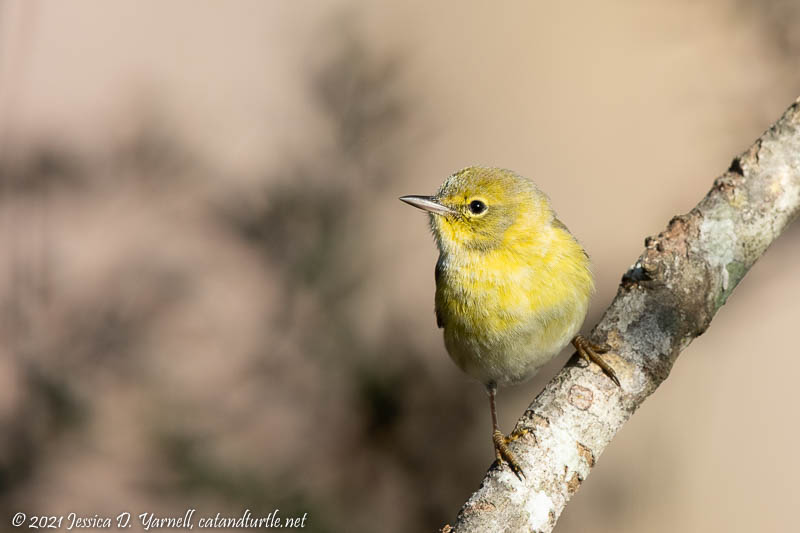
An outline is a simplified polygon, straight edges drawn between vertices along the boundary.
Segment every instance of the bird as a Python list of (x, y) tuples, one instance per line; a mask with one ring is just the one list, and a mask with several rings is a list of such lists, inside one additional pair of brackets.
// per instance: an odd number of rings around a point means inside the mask
[(430, 225), (439, 254), (435, 267), (436, 286), (434, 308), (437, 326), (443, 330), (444, 343), (449, 356), (461, 370), (484, 385), (489, 397), (492, 425), (492, 439), (497, 464), (506, 463), (519, 478), (524, 477), (524, 472), (508, 445), (526, 433), (524, 429), (506, 436), (500, 431), (495, 401), (497, 388), (521, 383), (531, 378), (570, 342), (580, 356), (596, 364), (618, 387), (620, 383), (611, 365), (604, 358), (610, 347), (596, 344), (579, 334), (594, 290), (594, 281), (588, 254), (553, 210), (549, 199), (532, 181), (504, 168), (471, 166), (449, 175), (434, 196), (404, 195), (400, 200), (429, 214)]

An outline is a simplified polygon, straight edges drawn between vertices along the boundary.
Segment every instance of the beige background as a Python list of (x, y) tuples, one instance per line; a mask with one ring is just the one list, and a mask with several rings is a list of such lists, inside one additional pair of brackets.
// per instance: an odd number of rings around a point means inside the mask
[[(423, 216), (395, 200), (400, 194), (431, 194), (448, 173), (470, 164), (504, 165), (536, 180), (592, 256), (599, 286), (585, 328), (596, 322), (644, 241), (698, 201), (718, 174), (800, 95), (800, 8), (794, 0), (687, 2), (439, 2), (134, 2), (0, 1), (0, 159), (2, 175), (0, 400), (0, 508), (6, 521), (19, 509), (30, 514), (148, 512), (179, 515), (191, 506), (206, 514), (308, 513), (312, 531), (432, 530), (450, 521), (492, 459), (485, 394), (449, 363), (432, 315), (434, 247)], [(800, 236), (794, 227), (753, 268), (706, 333), (680, 357), (669, 379), (616, 438), (561, 519), (558, 531), (792, 531), (800, 494), (796, 387)], [(567, 350), (532, 382), (500, 393), (500, 418), (505, 429), (569, 355)]]

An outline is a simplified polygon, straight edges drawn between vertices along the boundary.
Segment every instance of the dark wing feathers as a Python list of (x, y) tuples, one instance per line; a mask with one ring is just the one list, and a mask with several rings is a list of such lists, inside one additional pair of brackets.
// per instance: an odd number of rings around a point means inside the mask
[[(442, 257), (440, 256), (436, 263), (435, 270), (435, 280), (437, 287), (440, 281), (443, 272)], [(435, 310), (434, 308), (436, 319), (437, 327), (442, 328), (444, 327), (444, 322), (442, 314), (435, 302)]]

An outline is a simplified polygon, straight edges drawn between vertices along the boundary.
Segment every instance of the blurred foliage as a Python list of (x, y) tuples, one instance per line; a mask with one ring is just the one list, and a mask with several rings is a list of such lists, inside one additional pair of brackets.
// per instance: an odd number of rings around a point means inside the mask
[[(400, 89), (401, 61), (397, 58), (376, 58), (345, 23), (326, 62), (311, 77), (311, 97), (334, 133), (334, 146), (304, 146), (304, 155), (271, 172), (264, 180), (265, 189), (227, 206), (222, 213), (238, 236), (264, 257), (269, 269), (279, 272), (280, 302), (270, 331), (290, 332), (292, 347), (348, 382), (348, 411), (358, 418), (357, 433), (344, 437), (353, 441), (348, 452), (367, 455), (374, 464), (364, 473), (348, 466), (346, 457), (335, 459), (350, 479), (328, 489), (331, 497), (343, 491), (357, 497), (354, 508), (344, 511), (340, 519), (361, 512), (377, 467), (393, 471), (391, 483), (413, 491), (443, 478), (435, 473), (456, 469), (453, 458), (442, 457), (446, 447), (429, 447), (430, 435), (441, 435), (442, 419), (469, 421), (473, 415), (457, 395), (440, 394), (434, 379), (423, 374), (416, 363), (426, 356), (400, 321), (386, 326), (386, 335), (375, 341), (367, 340), (353, 321), (352, 307), (373, 276), (378, 276), (374, 258), (364, 253), (376, 202), (388, 182), (402, 178), (404, 156), (410, 148), (403, 143), (403, 133), (414, 119), (411, 104)], [(403, 510), (403, 524), (434, 529), (451, 511), (459, 496), (451, 493), (439, 498), (433, 490), (429, 498), (415, 500), (412, 507)], [(460, 439), (472, 424), (448, 424), (448, 438)], [(293, 309), (301, 294), (312, 296), (312, 309)], [(275, 357), (275, 348), (267, 342), (263, 360)], [(416, 403), (424, 404), (429, 416), (422, 418)], [(355, 530), (345, 521), (337, 526), (343, 530)]]
[[(428, 355), (400, 316), (386, 316), (380, 335), (367, 335), (358, 322), (360, 300), (382, 280), (378, 260), (367, 245), (377, 202), (393, 180), (401, 179), (409, 152), (418, 148), (407, 134), (418, 118), (403, 79), (403, 61), (372, 52), (344, 17), (319, 38), (330, 45), (308, 76), (308, 96), (332, 135), (305, 139), (302, 152), (267, 170), (245, 192), (203, 195), (201, 187), (217, 173), (170, 134), (169, 119), (154, 106), (142, 112), (132, 134), (109, 144), (107, 151), (86, 156), (56, 142), (25, 150), (8, 150), (0, 162), (3, 215), (31, 232), (3, 235), (12, 252), (1, 292), (2, 332), (21, 382), (2, 411), (6, 436), (0, 449), (0, 508), (5, 514), (43, 492), (41, 483), (52, 483), (71, 456), (102, 462), (100, 454), (86, 451), (111, 446), (119, 470), (97, 478), (95, 494), (83, 494), (86, 501), (103, 500), (103, 485), (121, 486), (124, 480), (143, 505), (193, 506), (202, 500), (206, 511), (238, 513), (245, 507), (264, 515), (278, 507), (284, 516), (308, 514), (313, 531), (371, 531), (378, 522), (388, 531), (438, 528), (467, 492), (462, 482), (472, 458), (468, 448), (454, 452), (437, 440), (460, 441), (473, 431), (475, 409), (463, 396), (480, 397), (470, 382), (444, 383), (421, 363)], [(207, 277), (217, 275), (205, 264), (220, 246), (236, 250), (241, 263), (223, 278), (225, 286), (235, 290), (255, 262), (260, 282), (274, 291), (270, 299), (252, 307), (262, 325), (244, 356), (218, 353), (212, 360), (200, 358), (179, 372), (189, 374), (199, 365), (223, 364), (206, 372), (233, 385), (193, 388), (192, 377), (183, 382), (165, 368), (179, 355), (171, 351), (169, 324), (196, 321)], [(73, 261), (56, 225), (84, 215), (111, 259), (90, 273), (70, 270)], [(207, 261), (169, 252), (197, 237)], [(186, 231), (173, 206), (195, 197)], [(119, 450), (104, 440), (135, 425)], [(153, 241), (146, 229), (151, 222), (164, 225)], [(68, 459), (46, 459), (62, 448)], [(244, 399), (231, 407), (225, 402), (239, 394)]]
[(800, 3), (796, 0), (736, 0), (744, 14), (760, 22), (764, 28), (763, 35), (764, 41), (772, 47), (786, 59), (794, 61), (800, 51)]

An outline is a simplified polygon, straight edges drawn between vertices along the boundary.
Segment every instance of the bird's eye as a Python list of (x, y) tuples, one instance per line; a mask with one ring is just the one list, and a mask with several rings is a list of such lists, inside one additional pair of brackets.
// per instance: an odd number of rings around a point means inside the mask
[(469, 210), (474, 214), (481, 214), (487, 210), (487, 205), (483, 201), (479, 200), (474, 200), (469, 203)]

